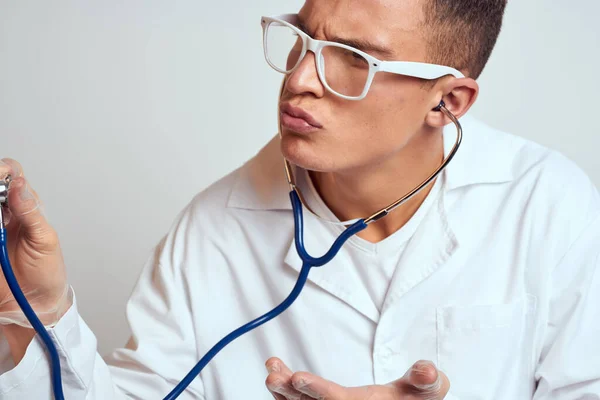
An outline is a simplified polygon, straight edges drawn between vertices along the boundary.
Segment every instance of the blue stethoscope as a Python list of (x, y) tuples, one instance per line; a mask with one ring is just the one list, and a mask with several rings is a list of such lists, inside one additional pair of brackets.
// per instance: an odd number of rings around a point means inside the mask
[[(284, 301), (271, 311), (231, 332), (210, 349), (194, 367), (163, 400), (175, 400), (199, 374), (203, 369), (223, 348), (242, 335), (262, 325), (278, 316), (291, 306), (298, 297), (306, 283), (311, 268), (323, 266), (333, 259), (347, 240), (354, 235), (363, 230), (370, 224), (384, 217), (411, 198), (432, 182), (445, 168), (455, 155), (462, 141), (462, 128), (457, 118), (447, 109), (443, 101), (434, 110), (443, 112), (453, 122), (457, 129), (457, 139), (452, 149), (437, 170), (415, 188), (398, 200), (367, 218), (358, 220), (346, 228), (335, 241), (325, 255), (317, 258), (311, 256), (306, 250), (304, 245), (303, 216), (303, 205), (310, 210), (303, 202), (299, 190), (295, 184), (291, 166), (287, 160), (284, 161), (287, 181), (290, 187), (290, 198), (293, 210), (295, 226), (295, 245), (297, 252), (303, 263), (298, 279), (292, 291)], [(29, 304), (20, 288), (11, 266), (7, 248), (7, 236), (3, 218), (2, 205), (7, 204), (10, 181), (10, 176), (5, 181), (0, 183), (0, 262), (4, 275), (12, 294), (28, 320), (45, 345), (51, 364), (53, 391), (56, 400), (64, 400), (62, 384), (60, 362), (57, 350), (48, 333)]]

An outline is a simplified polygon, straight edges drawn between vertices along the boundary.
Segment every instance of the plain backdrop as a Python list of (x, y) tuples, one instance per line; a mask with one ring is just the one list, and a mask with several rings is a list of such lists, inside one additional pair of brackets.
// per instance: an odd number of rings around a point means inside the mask
[[(265, 64), (262, 51), (260, 17), (298, 11), (303, 1), (255, 0), (208, 1), (196, 0), (126, 0), (66, 1), (3, 0), (0, 9), (0, 157), (12, 157), (23, 163), (27, 176), (44, 201), (47, 214), (60, 235), (71, 284), (75, 287), (80, 312), (98, 337), (101, 354), (124, 344), (129, 333), (125, 317), (125, 304), (140, 271), (152, 249), (169, 228), (176, 215), (194, 195), (250, 158), (276, 133), (276, 102), (281, 76)], [(600, 1), (509, 0), (504, 28), (492, 58), (480, 81), (482, 95), (471, 113), (490, 124), (559, 150), (577, 162), (600, 187), (600, 131), (598, 123), (600, 55)]]

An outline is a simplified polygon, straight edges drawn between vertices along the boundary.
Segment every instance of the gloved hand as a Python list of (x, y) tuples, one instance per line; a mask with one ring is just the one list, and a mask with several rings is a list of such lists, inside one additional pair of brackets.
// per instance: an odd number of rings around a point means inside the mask
[(375, 385), (360, 387), (344, 387), (312, 374), (304, 372), (293, 373), (279, 358), (271, 358), (265, 363), (269, 374), (266, 380), (267, 387), (276, 400), (376, 400), (442, 400), (448, 392), (450, 385), (448, 378), (431, 363), (426, 361), (419, 361), (412, 366), (403, 377), (386, 385)]
[[(11, 175), (12, 181), (9, 187), (8, 207), (3, 207), (8, 240), (8, 253), (15, 275), (24, 294), (41, 321), (46, 326), (53, 326), (72, 305), (72, 296), (70, 288), (67, 284), (65, 266), (57, 234), (47, 221), (42, 212), (41, 203), (36, 193), (29, 185), (18, 162), (10, 159), (2, 159), (0, 163), (0, 179), (4, 180), (7, 175)], [(15, 324), (26, 327), (31, 327), (12, 295), (0, 270), (0, 325)]]

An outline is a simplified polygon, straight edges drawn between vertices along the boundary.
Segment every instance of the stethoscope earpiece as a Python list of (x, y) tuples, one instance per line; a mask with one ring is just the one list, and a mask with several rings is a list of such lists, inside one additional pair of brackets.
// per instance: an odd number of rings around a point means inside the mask
[(441, 111), (442, 108), (446, 106), (444, 101), (442, 100), (440, 100), (440, 102), (438, 106), (433, 109), (433, 111)]

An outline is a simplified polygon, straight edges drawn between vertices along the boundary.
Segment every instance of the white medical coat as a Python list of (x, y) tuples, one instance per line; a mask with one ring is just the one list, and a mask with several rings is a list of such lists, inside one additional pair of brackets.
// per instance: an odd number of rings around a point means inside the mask
[[(583, 172), (560, 154), (525, 140), (492, 129), (469, 117), (464, 117), (464, 145), (444, 173), (442, 189), (402, 254), (381, 313), (347, 273), (353, 266), (354, 241), (350, 240), (331, 264), (312, 271), (303, 294), (286, 313), (223, 349), (180, 399), (272, 399), (263, 384), (267, 374), (262, 364), (271, 356), (281, 357), (293, 370), (307, 370), (346, 386), (381, 384), (400, 378), (416, 360), (430, 359), (449, 376), (452, 386), (448, 399), (556, 400), (600, 399), (600, 199), (597, 190)], [(193, 198), (149, 259), (126, 308), (133, 335), (126, 348), (117, 350), (104, 361), (96, 352), (96, 339), (73, 306), (51, 332), (61, 354), (66, 399), (159, 399), (166, 395), (208, 349), (226, 334), (281, 302), (293, 287), (301, 265), (293, 244), (293, 220), (277, 137), (252, 160)], [(51, 399), (49, 366), (40, 343), (34, 339), (20, 364), (0, 376), (0, 399)], [(342, 231), (305, 212), (306, 249), (319, 256)], [(450, 149), (456, 136), (452, 125), (445, 130), (445, 148)]]

